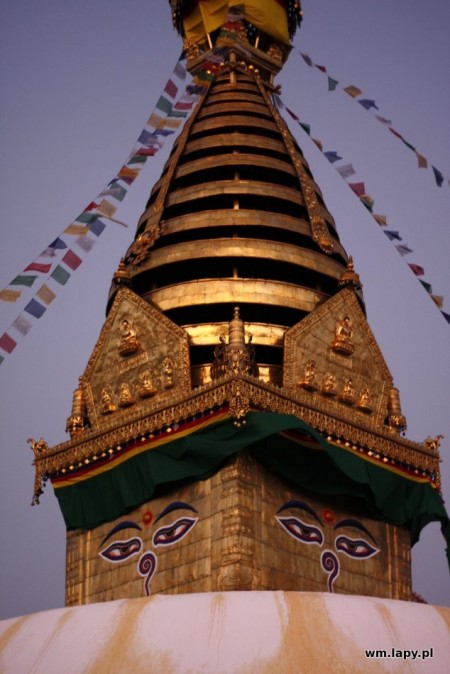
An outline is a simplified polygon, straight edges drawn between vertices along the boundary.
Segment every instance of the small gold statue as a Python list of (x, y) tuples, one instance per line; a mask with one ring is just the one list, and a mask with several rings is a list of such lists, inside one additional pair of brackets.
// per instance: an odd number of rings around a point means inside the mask
[(333, 373), (328, 371), (325, 375), (324, 378), (321, 391), (324, 394), (328, 396), (332, 396), (336, 395), (336, 379)]
[(344, 381), (344, 386), (342, 392), (339, 397), (339, 400), (347, 404), (353, 404), (354, 400), (354, 389), (353, 380), (348, 376)]
[(373, 411), (372, 395), (369, 387), (364, 387), (361, 392), (361, 395), (356, 405), (357, 408), (365, 412), (369, 413)]
[(111, 392), (107, 387), (102, 389), (101, 396), (101, 413), (105, 415), (114, 412), (116, 409)]
[(169, 357), (165, 357), (162, 364), (163, 381), (163, 385), (164, 389), (168, 389), (174, 387), (173, 374), (173, 367), (171, 359)]
[(129, 320), (124, 319), (121, 324), (121, 336), (119, 346), (119, 351), (120, 355), (125, 356), (130, 355), (134, 353), (139, 349), (140, 345), (139, 341), (137, 337), (137, 333)]
[(131, 385), (127, 382), (122, 382), (119, 387), (119, 407), (127, 407), (135, 403), (135, 399), (132, 394)]
[(332, 350), (341, 354), (349, 356), (353, 354), (354, 350), (354, 346), (351, 340), (353, 333), (352, 327), (352, 322), (349, 316), (345, 315), (339, 322), (336, 327), (335, 337), (331, 345)]
[(152, 396), (157, 393), (157, 389), (153, 386), (152, 376), (149, 368), (145, 368), (140, 374), (139, 377), (141, 385), (139, 389), (139, 396), (142, 398), (147, 398)]
[(318, 389), (315, 379), (316, 379), (316, 360), (309, 360), (306, 365), (304, 371), (303, 378), (299, 381), (297, 385), (305, 389), (312, 391)]

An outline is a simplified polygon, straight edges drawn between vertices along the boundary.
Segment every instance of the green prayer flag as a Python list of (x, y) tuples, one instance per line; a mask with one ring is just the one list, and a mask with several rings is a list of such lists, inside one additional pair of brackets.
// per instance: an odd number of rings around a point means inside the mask
[(19, 275), (13, 279), (10, 284), (11, 285), (21, 285), (29, 287), (31, 287), (36, 279), (38, 279), (36, 275), (31, 276), (25, 275)]
[(52, 271), (51, 277), (57, 282), (62, 285), (66, 284), (70, 277), (70, 273), (58, 264), (57, 266), (53, 272)]
[(167, 99), (163, 96), (160, 96), (160, 97), (156, 105), (156, 108), (161, 111), (167, 114), (171, 113), (172, 107), (172, 103)]
[(328, 77), (328, 90), (330, 91), (334, 91), (336, 88), (338, 84), (338, 81), (330, 77)]

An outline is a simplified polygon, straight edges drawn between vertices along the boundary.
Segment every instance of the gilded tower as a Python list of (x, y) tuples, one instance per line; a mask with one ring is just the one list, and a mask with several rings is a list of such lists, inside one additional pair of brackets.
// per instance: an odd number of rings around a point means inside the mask
[(298, 145), (278, 112), (276, 76), (289, 56), (291, 39), (302, 19), (298, 0), (172, 2), (173, 23), (182, 37), (189, 71), (202, 84), (201, 96), (178, 139), (138, 223), (136, 234), (113, 278), (104, 326), (75, 393), (67, 427), (71, 440), (50, 449), (43, 441), (34, 442), (37, 501), (44, 481), (51, 479), (68, 528), (66, 601), (69, 605), (162, 593), (184, 593), (227, 590), (313, 590), (409, 599), (411, 595), (410, 549), (425, 523), (439, 519), (447, 536), (450, 526), (439, 497), (439, 438), (419, 444), (405, 438), (406, 424), (391, 374), (367, 322), (360, 279), (340, 241), (334, 221)]

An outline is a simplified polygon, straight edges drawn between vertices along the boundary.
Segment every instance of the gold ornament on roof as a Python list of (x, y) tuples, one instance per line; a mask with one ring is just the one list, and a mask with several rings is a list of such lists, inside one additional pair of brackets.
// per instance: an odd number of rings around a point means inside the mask
[(341, 318), (336, 327), (335, 337), (331, 345), (332, 350), (346, 356), (352, 355), (355, 347), (351, 340), (353, 334), (351, 318), (347, 315), (346, 315)]
[(36, 457), (46, 452), (49, 448), (48, 449), (48, 444), (44, 441), (42, 437), (38, 440), (33, 439), (35, 438), (29, 438), (27, 439), (27, 443), (31, 445), (31, 449), (32, 449)]
[(70, 435), (71, 438), (77, 437), (84, 432), (85, 428), (86, 404), (83, 390), (80, 385), (75, 391), (74, 390), (71, 414), (68, 418), (66, 424), (66, 430)]
[(389, 395), (388, 404), (388, 426), (391, 431), (398, 433), (406, 431), (407, 425), (406, 419), (402, 413), (400, 402), (399, 390), (395, 387), (392, 387)]
[(347, 264), (345, 271), (341, 275), (339, 281), (339, 286), (344, 287), (348, 286), (357, 289), (362, 289), (362, 286), (359, 275), (355, 272), (353, 260), (352, 256), (349, 256)]
[(137, 331), (136, 330), (128, 319), (123, 319), (121, 325), (121, 334), (119, 346), (119, 352), (121, 356), (126, 356), (130, 355), (134, 353), (139, 349), (140, 345), (137, 335)]
[(445, 437), (442, 435), (438, 435), (434, 438), (433, 438), (429, 436), (425, 439), (423, 444), (424, 444), (427, 449), (432, 451), (437, 452), (441, 443), (441, 440)]
[(255, 357), (256, 356), (255, 349), (252, 343), (252, 335), (249, 333), (247, 344), (245, 341), (245, 331), (244, 324), (239, 315), (239, 308), (235, 306), (233, 317), (229, 324), (228, 337), (228, 345), (223, 335), (220, 336), (220, 345), (216, 346), (214, 352), (214, 360), (211, 366), (211, 379), (215, 380), (220, 377), (229, 374), (237, 375), (242, 374), (249, 374), (256, 377), (260, 374)]

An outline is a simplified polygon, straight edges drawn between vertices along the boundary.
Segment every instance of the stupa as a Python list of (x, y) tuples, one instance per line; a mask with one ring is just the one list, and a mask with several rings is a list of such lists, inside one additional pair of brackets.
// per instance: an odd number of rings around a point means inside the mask
[(105, 323), (75, 392), (66, 427), (71, 439), (52, 448), (43, 441), (33, 442), (36, 470), (35, 501), (39, 499), (44, 482), (51, 480), (67, 526), (67, 606), (155, 595), (251, 590), (337, 593), (409, 600), (411, 596), (410, 550), (425, 523), (439, 519), (448, 537), (449, 522), (439, 496), (439, 439), (417, 443), (407, 439), (399, 392), (366, 319), (361, 282), (350, 257), (341, 245), (336, 226), (299, 147), (276, 106), (276, 76), (289, 56), (290, 40), (300, 24), (302, 13), (298, 0), (172, 2), (173, 23), (183, 39), (188, 69), (203, 92), (177, 141), (139, 221), (136, 233), (112, 280)]

